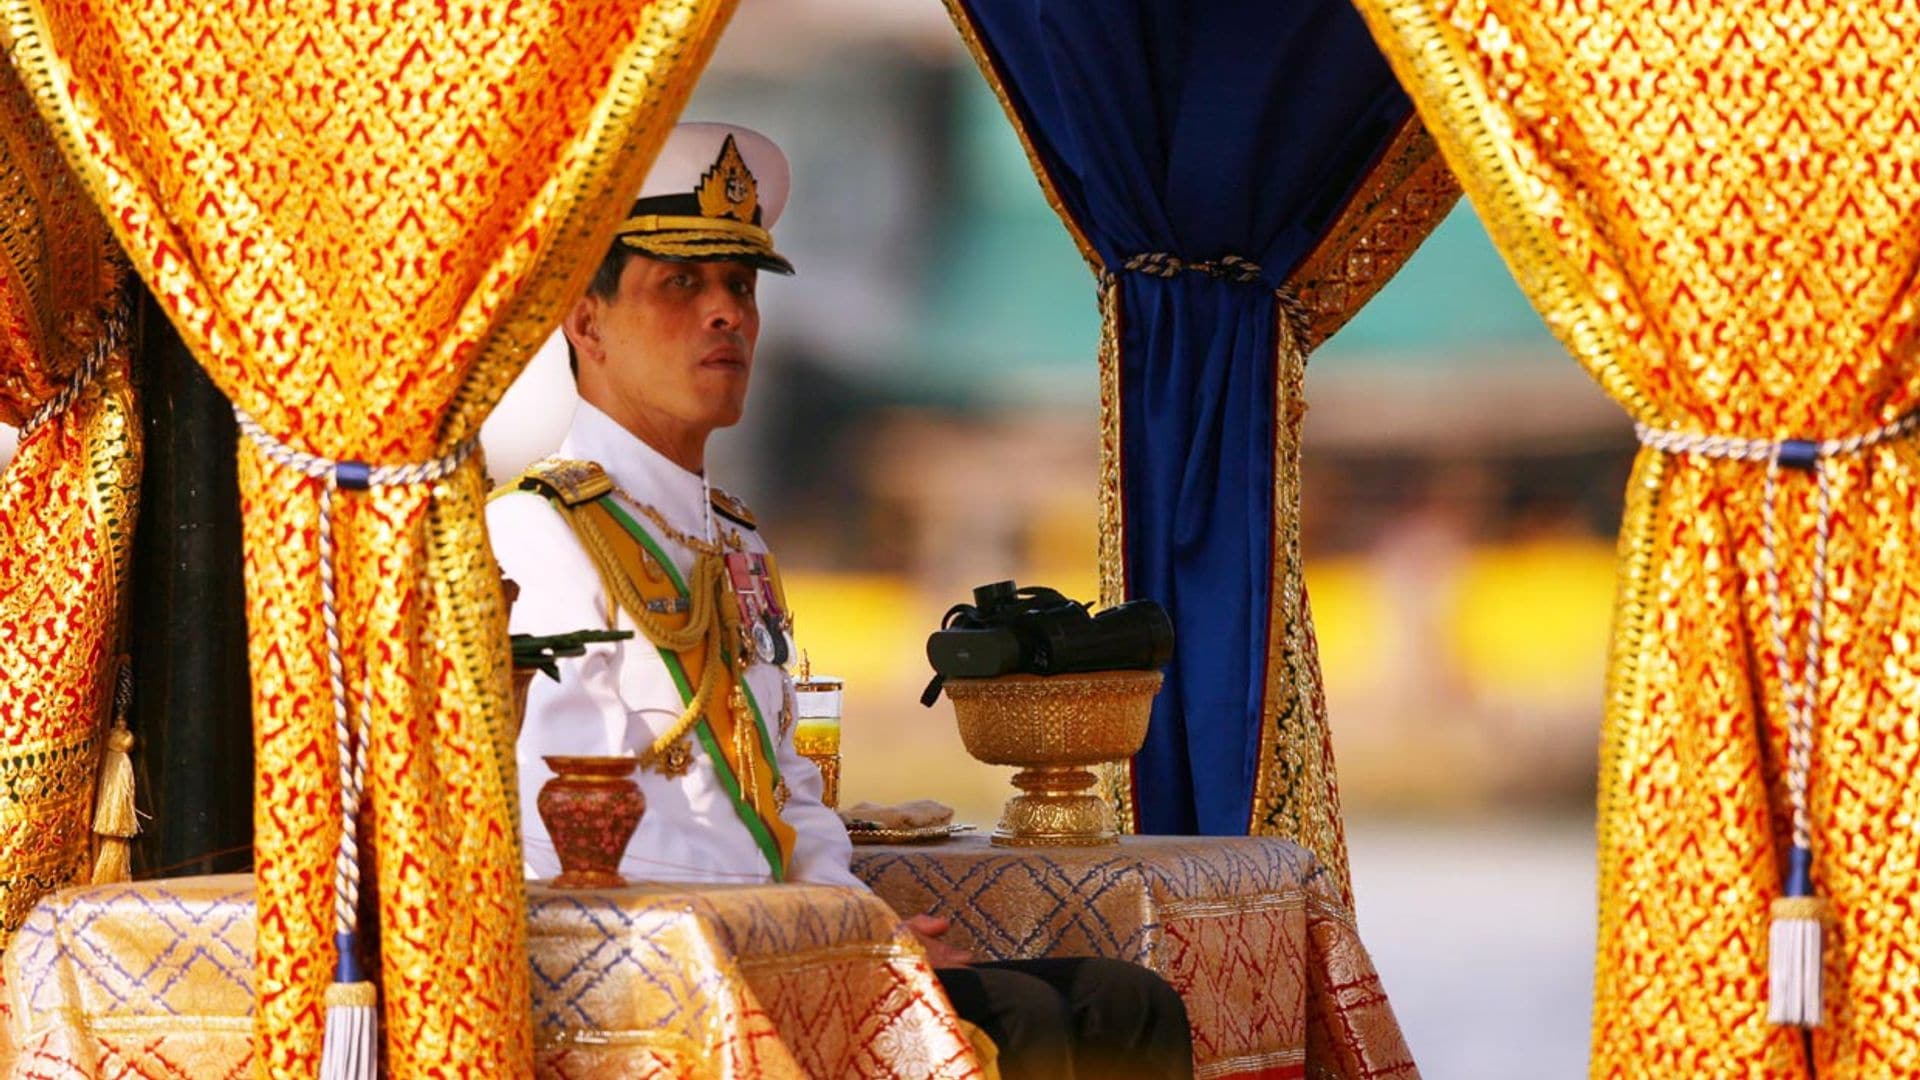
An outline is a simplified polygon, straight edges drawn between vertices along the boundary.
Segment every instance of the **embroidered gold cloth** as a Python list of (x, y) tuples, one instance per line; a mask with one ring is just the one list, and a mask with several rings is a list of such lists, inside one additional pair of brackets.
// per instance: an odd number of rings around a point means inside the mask
[(856, 847), (853, 870), (900, 913), (933, 912), (953, 919), (952, 940), (985, 960), (1098, 954), (1144, 964), (1164, 976), (1183, 996), (1193, 1029), (1197, 1077), (1413, 1078), (1418, 1074), (1380, 981), (1351, 919), (1339, 883), (1310, 853), (1293, 844), (1268, 838), (1183, 838), (1126, 836), (1119, 847), (1029, 849), (997, 848), (980, 838), (957, 839), (930, 846)]
[[(1756, 439), (1838, 439), (1869, 432), (1915, 408), (1920, 224), (1920, 25), (1907, 4), (1878, 2), (1544, 4), (1506, 0), (1363, 0), (1358, 4), (1524, 289), (1574, 356), (1637, 420), (1655, 427)], [(1825, 1020), (1805, 1054), (1801, 1032), (1766, 1024), (1768, 905), (1781, 889), (1789, 803), (1783, 773), (1786, 722), (1765, 584), (1763, 465), (1642, 451), (1627, 494), (1600, 784), (1600, 922), (1592, 1071), (1597, 1076), (1885, 1077), (1920, 1070), (1920, 953), (1914, 950), (1920, 892), (1920, 742), (1912, 727), (1920, 702), (1919, 451), (1906, 439), (1824, 463), (1835, 494), (1811, 778), (1815, 889), (1834, 905), (1826, 935)], [(1802, 680), (1811, 611), (1816, 483), (1804, 472), (1781, 476), (1779, 542), (1789, 677)]]
[(108, 318), (124, 317), (120, 264), (108, 228), (74, 179), (17, 75), (0, 62), (0, 422), (19, 427), (47, 406), (60, 409), (25, 435), (0, 480), (0, 949), (45, 891), (88, 880), (96, 777), (118, 664), (119, 635), (138, 493), (141, 442), (123, 344), (88, 383), (73, 390), (85, 358), (101, 344)]
[[(76, 170), (136, 266), (217, 386), (279, 442), (328, 459), (402, 465), (442, 458), (468, 439), (589, 274), (703, 66), (733, 0), (593, 0), (505, 5), (489, 0), (342, 6), (329, 0), (168, 0), (106, 5), (0, 0), (0, 34)], [(438, 482), (345, 493), (334, 502), (345, 668), (354, 710), (365, 700), (372, 718), (363, 863), (377, 901), (385, 1062), (394, 1075), (524, 1075), (530, 1058), (524, 903), (513, 778), (505, 614), (481, 515), (485, 486), (478, 460)], [(243, 442), (240, 464), (256, 744), (256, 872), (261, 901), (257, 1035), (261, 1069), (274, 1075), (312, 1074), (321, 1045), (322, 993), (332, 971), (334, 860), (340, 829), (338, 754), (323, 642), (317, 525), (320, 486)]]
[[(958, 1078), (979, 1076), (970, 1050), (924, 956), (885, 905), (866, 892), (817, 886), (645, 888), (569, 893), (528, 885), (528, 932), (536, 1074), (555, 1077)], [(238, 1077), (261, 1072), (251, 1035), (256, 932), (253, 882), (229, 875), (100, 887), (55, 895), (32, 914), (5, 962), (16, 1077)]]

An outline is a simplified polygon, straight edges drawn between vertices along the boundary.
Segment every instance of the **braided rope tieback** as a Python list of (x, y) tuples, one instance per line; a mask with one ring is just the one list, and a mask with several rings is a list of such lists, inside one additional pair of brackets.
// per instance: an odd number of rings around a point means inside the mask
[[(322, 1080), (372, 1080), (377, 1064), (375, 990), (360, 966), (357, 947), (361, 876), (357, 822), (364, 791), (370, 727), (369, 694), (362, 693), (356, 724), (351, 723), (337, 600), (333, 507), (336, 490), (363, 491), (381, 487), (437, 482), (454, 472), (478, 446), (477, 435), (462, 442), (446, 455), (428, 462), (378, 466), (356, 461), (337, 461), (292, 448), (273, 436), (236, 405), (233, 410), (240, 430), (275, 464), (321, 481), (318, 528), (323, 621), (327, 650), (329, 688), (339, 755), (342, 818), (335, 870), (336, 973), (327, 995), (327, 1021), (321, 1066)], [(370, 679), (362, 667), (363, 686)]]
[[(1826, 460), (1852, 456), (1920, 429), (1919, 411), (1857, 436), (1827, 440), (1758, 440), (1696, 433), (1636, 424), (1636, 435), (1644, 446), (1663, 453), (1765, 464), (1762, 513), (1763, 581), (1768, 607), (1769, 629), (1788, 732), (1787, 779), (1791, 813), (1791, 851), (1782, 897), (1774, 902), (1769, 958), (1769, 1022), (1800, 1027), (1819, 1026), (1822, 1016), (1822, 928), (1826, 911), (1811, 882), (1813, 839), (1809, 796), (1817, 702), (1823, 668), (1825, 612), (1834, 491)], [(1778, 536), (1778, 492), (1783, 468), (1810, 473), (1817, 487), (1811, 593), (1801, 681), (1792, 678)]]
[(1243, 283), (1259, 281), (1263, 272), (1260, 265), (1250, 260), (1231, 254), (1212, 260), (1190, 262), (1170, 253), (1150, 252), (1131, 256), (1123, 265), (1125, 269), (1170, 280), (1183, 272), (1194, 272), (1217, 278)]
[(119, 346), (125, 334), (125, 319), (119, 315), (112, 315), (103, 320), (100, 334), (67, 381), (53, 396), (39, 406), (18, 429), (19, 442), (24, 442), (36, 431), (66, 411), (87, 387), (97, 378), (107, 359)]

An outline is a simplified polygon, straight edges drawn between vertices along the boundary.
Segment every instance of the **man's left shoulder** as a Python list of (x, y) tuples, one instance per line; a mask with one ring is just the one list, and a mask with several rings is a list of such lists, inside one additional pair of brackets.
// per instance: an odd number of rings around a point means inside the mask
[(710, 487), (710, 499), (714, 512), (731, 522), (751, 531), (757, 531), (757, 520), (751, 511), (743, 501), (717, 487)]

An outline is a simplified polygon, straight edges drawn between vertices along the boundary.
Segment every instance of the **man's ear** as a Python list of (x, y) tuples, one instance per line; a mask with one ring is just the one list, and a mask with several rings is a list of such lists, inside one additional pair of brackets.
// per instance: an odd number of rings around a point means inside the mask
[(587, 294), (577, 299), (561, 323), (561, 329), (580, 361), (597, 363), (604, 358), (604, 349), (599, 332), (599, 319), (601, 304), (597, 297)]

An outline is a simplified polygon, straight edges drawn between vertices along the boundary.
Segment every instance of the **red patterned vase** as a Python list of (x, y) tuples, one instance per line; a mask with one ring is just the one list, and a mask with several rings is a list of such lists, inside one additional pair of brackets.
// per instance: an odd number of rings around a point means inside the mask
[(561, 889), (613, 888), (627, 884), (618, 869), (625, 850), (645, 812), (645, 799), (632, 775), (640, 762), (634, 756), (571, 756), (551, 755), (542, 757), (556, 775), (543, 786), (537, 797), (537, 809), (556, 850), (562, 871), (552, 884)]

